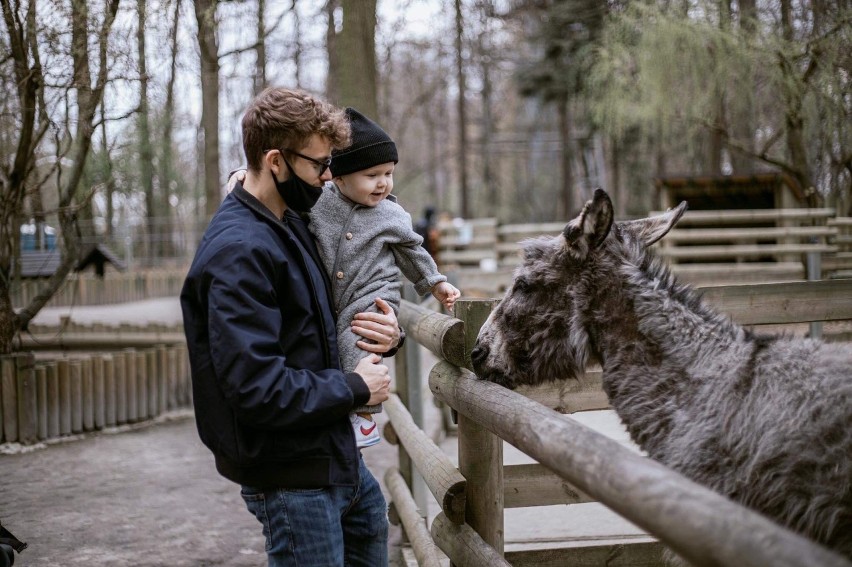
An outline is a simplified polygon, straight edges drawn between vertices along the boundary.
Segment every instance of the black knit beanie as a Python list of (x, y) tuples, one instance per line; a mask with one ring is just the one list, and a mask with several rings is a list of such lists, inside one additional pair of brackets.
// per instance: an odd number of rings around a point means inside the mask
[(330, 168), (333, 176), (336, 177), (367, 169), (377, 165), (390, 162), (398, 163), (398, 153), (394, 142), (380, 126), (353, 108), (347, 107), (345, 112), (350, 122), (352, 143), (346, 149), (332, 151), (332, 162)]

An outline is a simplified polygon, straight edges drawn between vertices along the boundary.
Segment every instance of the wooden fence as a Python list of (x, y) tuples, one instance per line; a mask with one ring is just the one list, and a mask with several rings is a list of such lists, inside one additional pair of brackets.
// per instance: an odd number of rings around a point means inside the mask
[[(178, 269), (155, 269), (122, 273), (116, 272), (107, 272), (102, 279), (91, 273), (75, 273), (69, 276), (63, 285), (47, 304), (51, 307), (73, 305), (98, 305), (136, 301), (159, 297), (179, 296), (186, 274), (186, 268)], [(13, 281), (11, 294), (12, 304), (17, 307), (23, 307), (39, 293), (46, 279), (34, 278)]]
[[(458, 412), (458, 468), (417, 425), (418, 418), (407, 411), (404, 398), (411, 395), (416, 369), (406, 360), (397, 361), (397, 392), (386, 404), (390, 420), (385, 432), (387, 440), (400, 443), (400, 468), (389, 470), (385, 478), (398, 517), (410, 539), (419, 565), (440, 565), (439, 547), (457, 566), (525, 565), (661, 565), (662, 544), (670, 548), (697, 566), (848, 566), (852, 563), (816, 544), (579, 424), (562, 413), (609, 408), (598, 373), (590, 373), (584, 381), (563, 382), (536, 389), (509, 390), (477, 379), (470, 370), (469, 354), (479, 328), (494, 305), (494, 300), (463, 300), (456, 303), (457, 320), (405, 301), (399, 317), (409, 336), (441, 359), (430, 372), (429, 385), (435, 397)], [(658, 541), (626, 541), (572, 548), (564, 546), (504, 553), (504, 508), (508, 508), (598, 501), (653, 535)], [(820, 281), (704, 288), (705, 299), (740, 323), (749, 325), (841, 320), (852, 318), (852, 280)], [(441, 509), (429, 530), (410, 489), (415, 473), (419, 473)], [(504, 466), (502, 456), (504, 439), (536, 460), (540, 464)]]
[[(830, 277), (843, 277), (852, 274), (852, 217), (835, 217), (835, 209), (782, 209), (687, 211), (676, 227), (655, 248), (670, 265), (672, 270), (682, 281), (695, 285), (723, 285), (814, 280)], [(511, 279), (513, 269), (520, 261), (520, 241), (536, 236), (561, 234), (565, 222), (499, 225), (495, 219), (475, 219), (470, 221), (445, 222), (439, 225), (439, 265), (465, 294), (483, 297), (503, 294)]]
[[(147, 328), (125, 329), (100, 333), (96, 330), (85, 340), (65, 342), (63, 348), (69, 347), (97, 349), (97, 353), (76, 351), (60, 357), (55, 356), (55, 346), (62, 334), (54, 330), (52, 339), (49, 331), (43, 329), (30, 338), (30, 347), (51, 348), (51, 355), (37, 355), (32, 350), (0, 358), (0, 442), (30, 444), (65, 436), (148, 420), (172, 410), (191, 406), (191, 391), (187, 353), (183, 336), (148, 335)], [(75, 335), (79, 338), (86, 334), (75, 328)], [(39, 338), (43, 341), (40, 345), (35, 343)]]

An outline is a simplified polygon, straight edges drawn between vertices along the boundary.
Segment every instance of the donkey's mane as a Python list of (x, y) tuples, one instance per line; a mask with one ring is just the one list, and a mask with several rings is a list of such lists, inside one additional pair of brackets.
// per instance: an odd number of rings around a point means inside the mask
[(684, 311), (690, 312), (704, 323), (720, 332), (736, 333), (743, 330), (740, 326), (732, 322), (729, 317), (714, 310), (703, 301), (697, 291), (690, 286), (679, 282), (666, 264), (650, 249), (633, 240), (624, 240), (621, 249), (622, 262), (620, 271), (626, 282), (636, 293), (634, 298), (637, 314), (641, 316), (654, 316), (658, 314), (660, 305), (665, 302), (679, 304)]

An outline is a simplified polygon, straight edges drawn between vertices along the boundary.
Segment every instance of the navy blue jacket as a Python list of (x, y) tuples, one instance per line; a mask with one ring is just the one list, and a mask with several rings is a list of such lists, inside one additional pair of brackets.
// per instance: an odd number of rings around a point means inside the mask
[(285, 487), (305, 488), (356, 484), (359, 458), (347, 413), (368, 401), (370, 392), (360, 375), (340, 371), (334, 317), (330, 301), (328, 281), (304, 222), (289, 210), (280, 221), (239, 183), (224, 201), (206, 229), (180, 295), (191, 368), (195, 414), (201, 440), (214, 454), (218, 471), (227, 478), (241, 484), (261, 488)]

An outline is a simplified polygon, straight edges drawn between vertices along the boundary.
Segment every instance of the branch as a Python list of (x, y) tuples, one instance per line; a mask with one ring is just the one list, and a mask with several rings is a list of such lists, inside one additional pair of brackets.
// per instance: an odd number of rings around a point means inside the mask
[(234, 55), (238, 55), (246, 52), (255, 50), (260, 47), (267, 37), (277, 30), (287, 13), (285, 9), (279, 16), (275, 23), (270, 27), (265, 30), (261, 38), (258, 38), (253, 44), (228, 51), (217, 56), (220, 61), (223, 59)]

